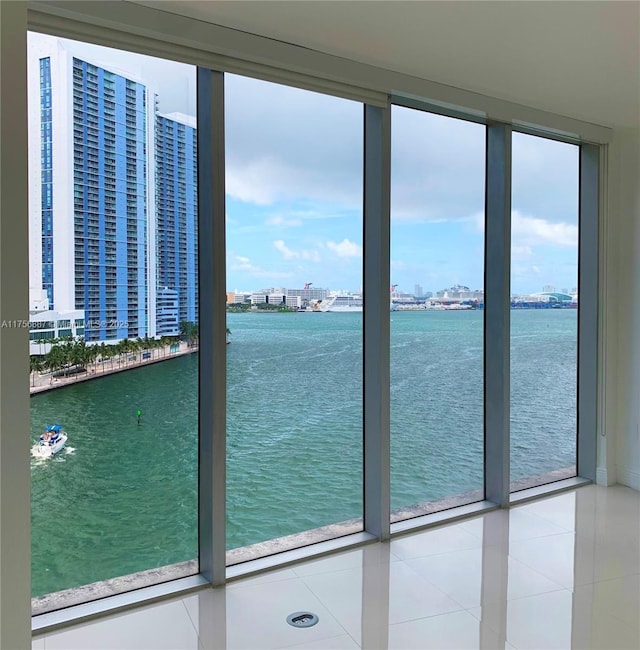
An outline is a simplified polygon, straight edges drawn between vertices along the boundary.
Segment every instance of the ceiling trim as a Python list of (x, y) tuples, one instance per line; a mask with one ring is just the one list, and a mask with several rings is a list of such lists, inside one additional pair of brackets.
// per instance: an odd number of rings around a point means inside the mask
[(42, 0), (29, 2), (29, 29), (90, 42), (250, 76), (345, 97), (379, 106), (385, 106), (391, 94), (445, 105), (484, 116), (487, 121), (504, 122), (514, 126), (525, 125), (594, 144), (608, 143), (611, 139), (610, 128), (397, 72), (232, 29), (133, 3), (78, 0)]

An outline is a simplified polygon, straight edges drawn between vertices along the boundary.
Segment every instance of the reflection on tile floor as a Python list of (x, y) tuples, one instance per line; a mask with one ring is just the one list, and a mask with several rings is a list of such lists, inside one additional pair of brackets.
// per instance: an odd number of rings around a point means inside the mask
[[(233, 582), (224, 589), (207, 589), (190, 595), (39, 636), (33, 642), (32, 650), (184, 650), (302, 648), (322, 650), (383, 649), (548, 649), (589, 648), (637, 650), (640, 646), (640, 493), (621, 486), (606, 488), (590, 486), (505, 510), (495, 511), (458, 523), (395, 538), (389, 543), (372, 545)], [(319, 615), (318, 625), (304, 629), (291, 628), (285, 621), (288, 614), (306, 609)]]

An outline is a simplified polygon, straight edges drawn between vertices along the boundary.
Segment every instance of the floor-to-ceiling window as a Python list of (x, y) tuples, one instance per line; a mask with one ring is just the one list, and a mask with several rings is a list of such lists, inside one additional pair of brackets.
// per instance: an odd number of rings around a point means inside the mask
[[(363, 108), (361, 103), (229, 74), (225, 76), (225, 104), (227, 281), (227, 542), (229, 563), (362, 529), (362, 228)], [(270, 539), (295, 535), (277, 545), (241, 549)], [(312, 535), (294, 536), (314, 528)]]
[(32, 474), (32, 589), (35, 613), (197, 572), (197, 494), (198, 354), (195, 67), (37, 34), (29, 34), (29, 198), (30, 290), (29, 301)]
[(483, 499), (484, 471), (483, 435), (484, 242), (485, 126), (400, 106), (393, 106), (391, 128), (391, 284), (390, 289), (391, 349), (391, 495), (392, 521)]
[(578, 233), (579, 146), (520, 133), (514, 133), (512, 140), (511, 291), (511, 393), (510, 410), (511, 450), (511, 489), (516, 490), (576, 475), (578, 319)]
[[(198, 508), (198, 471), (212, 472), (198, 456), (198, 355), (202, 305), (211, 306), (211, 292), (199, 292), (197, 161), (195, 67), (34, 35), (30, 45), (30, 316), (33, 461), (33, 589), (36, 613), (198, 571)], [(364, 149), (364, 103), (224, 72), (224, 115), (217, 109), (226, 140), (212, 164), (225, 173), (226, 252), (211, 263), (214, 272), (226, 269), (226, 301), (211, 308), (226, 319), (226, 519), (214, 517), (213, 525), (226, 533), (227, 565), (366, 530), (362, 505), (385, 492), (363, 494), (363, 386), (374, 377), (362, 376), (373, 345), (363, 346), (363, 260), (383, 234), (363, 242), (363, 197), (376, 193), (363, 185), (363, 171), (374, 156)], [(485, 366), (491, 328), (485, 324), (485, 275), (498, 264), (486, 251), (485, 195), (496, 166), (487, 165), (487, 125), (383, 102), (375, 110), (391, 115), (390, 185), (391, 255), (389, 296), (390, 364), (390, 414), (391, 456), (390, 513), (392, 522), (483, 500), (488, 473), (496, 469), (496, 458), (485, 461), (485, 417)], [(504, 310), (511, 323), (510, 351), (511, 479), (514, 490), (576, 474), (578, 175), (578, 146), (518, 133), (513, 136), (512, 211), (504, 205), (503, 225), (511, 218), (511, 300)], [(39, 438), (47, 426), (60, 441), (63, 429), (66, 445), (45, 459), (51, 440)], [(210, 357), (199, 368), (212, 371)], [(208, 200), (218, 187), (204, 188)]]

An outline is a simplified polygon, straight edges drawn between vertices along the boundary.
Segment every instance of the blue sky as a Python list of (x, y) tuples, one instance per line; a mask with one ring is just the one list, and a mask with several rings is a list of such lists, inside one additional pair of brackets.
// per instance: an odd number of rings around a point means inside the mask
[[(354, 102), (227, 74), (226, 96), (227, 200), (227, 287), (241, 290), (277, 286), (302, 287), (305, 282), (333, 289), (359, 290), (362, 282), (362, 106)], [(482, 289), (484, 265), (484, 179), (485, 135), (484, 126), (394, 106), (392, 113), (391, 279), (399, 290), (412, 292), (416, 283), (431, 292), (459, 283), (474, 289)], [(515, 133), (513, 143), (512, 290), (515, 294), (541, 291), (544, 285), (570, 289), (577, 285), (577, 196), (578, 148), (573, 146)]]
[[(360, 290), (362, 282), (362, 236), (363, 108), (356, 102), (230, 74), (225, 76), (226, 145), (227, 289), (248, 290), (273, 287), (301, 287), (307, 282), (332, 289)], [(391, 278), (401, 291), (412, 292), (416, 283), (431, 292), (459, 283), (474, 289), (482, 288), (484, 267), (484, 126), (399, 107), (392, 107), (392, 221)], [(512, 293), (540, 292), (545, 284), (570, 289), (577, 285), (578, 147), (519, 134), (513, 136), (512, 241)], [(158, 93), (160, 112), (181, 112), (195, 116), (196, 90), (194, 67), (95, 46), (67, 42), (79, 53), (107, 68), (138, 79)], [(31, 39), (51, 38), (32, 34)]]

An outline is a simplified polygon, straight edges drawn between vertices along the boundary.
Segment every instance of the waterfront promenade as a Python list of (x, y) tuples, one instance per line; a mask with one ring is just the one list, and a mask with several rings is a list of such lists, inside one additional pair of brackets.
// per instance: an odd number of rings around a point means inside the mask
[(119, 359), (113, 358), (97, 361), (86, 365), (86, 371), (76, 373), (65, 376), (62, 371), (56, 371), (55, 375), (51, 372), (30, 372), (30, 394), (36, 394), (64, 387), (68, 385), (96, 379), (109, 375), (128, 370), (169, 360), (176, 357), (197, 352), (199, 346), (189, 345), (185, 342), (181, 342), (177, 345), (168, 345), (163, 348), (150, 350), (151, 357), (145, 360), (141, 352), (130, 353)]

